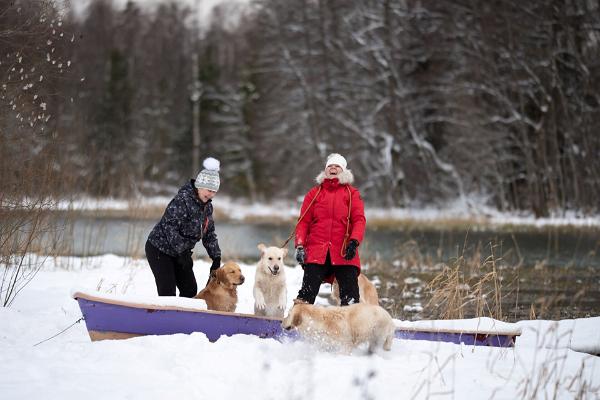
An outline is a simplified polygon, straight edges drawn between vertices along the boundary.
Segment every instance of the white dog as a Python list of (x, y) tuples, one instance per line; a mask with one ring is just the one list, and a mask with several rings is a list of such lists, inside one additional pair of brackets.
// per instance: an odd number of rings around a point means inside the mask
[(287, 299), (287, 293), (285, 271), (284, 258), (287, 253), (287, 248), (279, 248), (274, 246), (268, 247), (261, 243), (257, 246), (261, 253), (261, 257), (256, 267), (255, 280), (253, 291), (255, 301), (254, 308), (254, 313), (257, 315), (271, 317), (282, 318), (286, 307)]
[(302, 337), (308, 340), (324, 346), (328, 349), (339, 349), (347, 353), (364, 342), (368, 343), (368, 350), (372, 352), (381, 347), (386, 351), (390, 351), (395, 334), (395, 326), (391, 317), (387, 311), (379, 306), (363, 303), (354, 304), (343, 307), (326, 307), (297, 303), (291, 309), (282, 322), (282, 328), (288, 330), (296, 328)]

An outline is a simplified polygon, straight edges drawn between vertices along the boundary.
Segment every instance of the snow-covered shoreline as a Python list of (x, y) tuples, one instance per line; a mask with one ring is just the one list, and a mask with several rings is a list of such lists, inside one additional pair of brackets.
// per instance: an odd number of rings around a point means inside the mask
[[(405, 221), (417, 223), (423, 223), (445, 221), (446, 223), (492, 227), (512, 226), (519, 227), (534, 227), (538, 228), (551, 227), (600, 228), (600, 215), (585, 215), (573, 211), (557, 212), (547, 218), (536, 218), (530, 213), (502, 212), (486, 206), (468, 207), (458, 202), (438, 208), (428, 207), (416, 208), (382, 208), (366, 207), (365, 211), (368, 220), (387, 223)], [(242, 221), (247, 220), (294, 221), (298, 216), (301, 201), (276, 201), (266, 204), (235, 200), (226, 196), (218, 196), (213, 199), (215, 210), (220, 216), (230, 219)], [(146, 210), (146, 214), (160, 214), (171, 198), (162, 196), (131, 200), (83, 198), (72, 202), (57, 202), (53, 208), (57, 210), (83, 211), (103, 213), (111, 211), (125, 213), (130, 212), (134, 215), (144, 214), (139, 210)]]

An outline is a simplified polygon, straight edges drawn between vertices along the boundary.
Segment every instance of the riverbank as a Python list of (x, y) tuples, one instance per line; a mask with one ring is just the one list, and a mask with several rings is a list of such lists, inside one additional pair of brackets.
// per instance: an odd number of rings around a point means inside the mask
[[(558, 212), (548, 218), (535, 218), (531, 213), (501, 212), (486, 206), (476, 206), (466, 207), (462, 204), (454, 203), (438, 208), (380, 208), (366, 207), (365, 212), (369, 225), (374, 228), (424, 229), (469, 230), (496, 230), (501, 232), (514, 231), (520, 232), (551, 228), (586, 230), (600, 230), (600, 215), (585, 215), (572, 211)], [(84, 198), (71, 202), (59, 202), (50, 209), (58, 211), (71, 211), (83, 216), (101, 218), (159, 219), (171, 198), (167, 197), (149, 197), (135, 200), (103, 199)], [(238, 221), (243, 222), (293, 225), (298, 216), (301, 201), (279, 201), (268, 203), (251, 203), (232, 199), (225, 196), (218, 196), (213, 201), (216, 219), (224, 221)]]

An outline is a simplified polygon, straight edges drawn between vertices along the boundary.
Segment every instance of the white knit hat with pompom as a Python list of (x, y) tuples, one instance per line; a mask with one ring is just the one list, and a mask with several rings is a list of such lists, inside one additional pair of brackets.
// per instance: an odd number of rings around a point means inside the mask
[(220, 164), (219, 160), (210, 157), (203, 160), (203, 165), (204, 169), (199, 173), (195, 181), (195, 187), (207, 189), (215, 192), (219, 190), (220, 182), (219, 176)]

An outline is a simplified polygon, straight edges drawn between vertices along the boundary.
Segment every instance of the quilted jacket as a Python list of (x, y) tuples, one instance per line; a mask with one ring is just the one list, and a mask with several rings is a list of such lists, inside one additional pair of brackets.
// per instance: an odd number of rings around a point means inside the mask
[(215, 231), (212, 201), (205, 203), (201, 202), (194, 184), (194, 180), (189, 180), (178, 192), (168, 205), (161, 219), (154, 227), (150, 233), (148, 239), (152, 245), (168, 255), (175, 257), (192, 250), (197, 242), (201, 240), (208, 254), (211, 259), (220, 258), (221, 252)]

